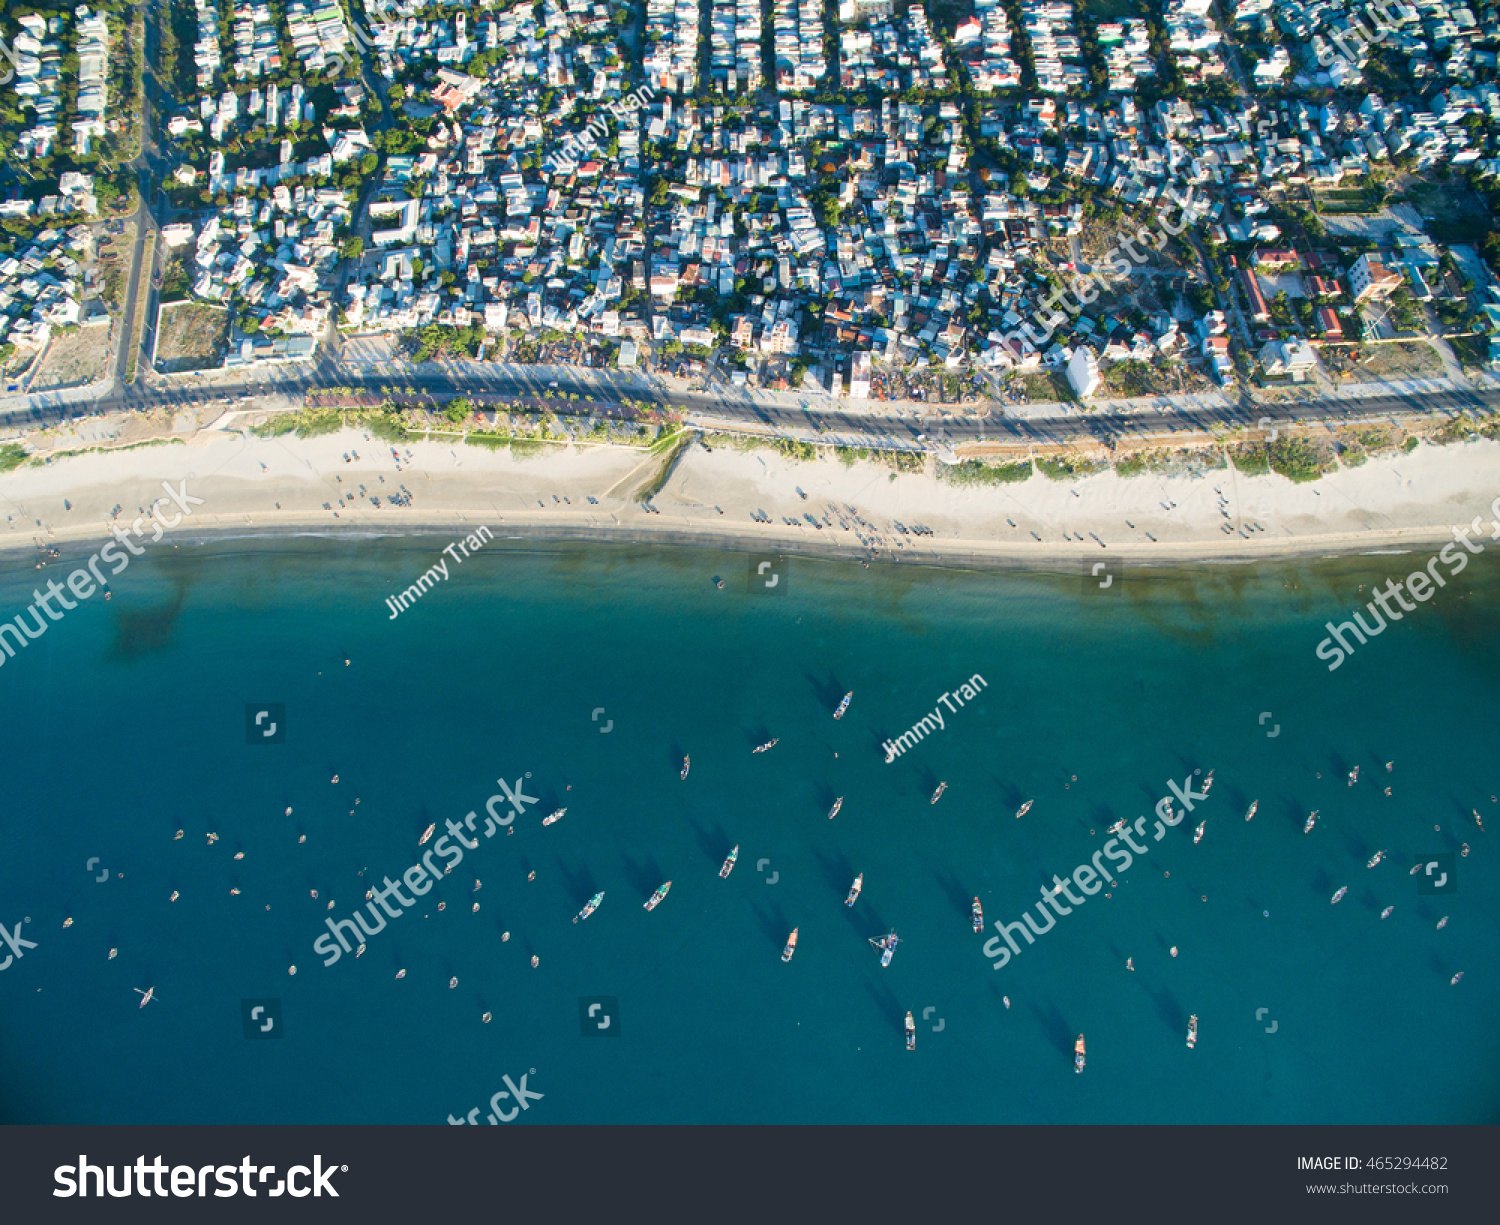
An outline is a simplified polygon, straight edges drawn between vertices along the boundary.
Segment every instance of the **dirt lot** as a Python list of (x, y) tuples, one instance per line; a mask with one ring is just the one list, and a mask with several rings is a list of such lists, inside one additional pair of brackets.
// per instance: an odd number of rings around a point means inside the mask
[(122, 309), (126, 289), (125, 280), (136, 237), (136, 226), (129, 222), (119, 235), (109, 235), (100, 230), (97, 247), (96, 266), (102, 278), (102, 295), (112, 315), (117, 317)]
[(197, 303), (163, 304), (159, 321), (160, 332), (156, 367), (162, 374), (216, 368), (222, 363), (227, 340), (228, 316), (224, 309)]
[(1394, 342), (1360, 347), (1360, 358), (1348, 364), (1356, 379), (1373, 380), (1397, 380), (1421, 377), (1441, 376), (1444, 372), (1442, 360), (1429, 344), (1422, 342)]
[(114, 328), (107, 321), (84, 326), (72, 334), (54, 334), (42, 365), (29, 389), (36, 392), (81, 386), (105, 376), (112, 353), (111, 340)]

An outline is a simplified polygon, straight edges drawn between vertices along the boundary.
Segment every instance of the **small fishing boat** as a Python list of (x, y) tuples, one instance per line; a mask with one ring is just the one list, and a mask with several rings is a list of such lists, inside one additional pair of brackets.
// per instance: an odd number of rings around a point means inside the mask
[(941, 781), (932, 796), (930, 803), (935, 805), (943, 795), (947, 785), (945, 781)]
[(1423, 864), (1419, 863), (1413, 866), (1409, 873), (1409, 875), (1413, 876), (1417, 874), (1422, 870)]
[(153, 1001), (154, 995), (154, 986), (144, 991), (140, 989), (132, 989), (142, 996), (142, 998), (138, 1007), (143, 1008), (148, 1004)]
[(1348, 785), (1352, 787), (1358, 780), (1360, 766), (1356, 766), (1348, 773)]
[(1206, 819), (1196, 827), (1193, 840), (1194, 844), (1199, 843), (1203, 836), (1206, 825)]
[(1251, 803), (1251, 805), (1247, 811), (1245, 818), (1247, 822), (1251, 820), (1256, 813), (1258, 806), (1258, 800)]
[(1080, 1033), (1075, 1044), (1075, 1073), (1082, 1073), (1085, 1067), (1086, 1055), (1084, 1035)]
[(853, 697), (853, 691), (848, 691), (841, 700), (833, 714), (835, 720), (841, 719), (846, 712)]
[(1011, 1007), (1011, 1003), (1008, 997), (1003, 995), (1002, 1000), (1004, 1006), (1008, 1011)]
[(1481, 816), (1476, 809), (1472, 810), (1477, 826), (1484, 833), (1484, 829)]
[(419, 839), (419, 846), (426, 844), (431, 838), (435, 830), (435, 822), (428, 826)]
[(1214, 770), (1210, 769), (1204, 781), (1203, 792), (1205, 798), (1210, 791), (1214, 780)]
[(1189, 1017), (1186, 1039), (1186, 1044), (1189, 1049), (1194, 1049), (1197, 1040), (1198, 1030), (1198, 1018), (1195, 1014)]
[(592, 897), (578, 915), (574, 917), (573, 922), (577, 923), (581, 920), (586, 919), (596, 911), (604, 896), (604, 892), (601, 891)]
[(1465, 971), (1460, 971), (1451, 978), (1450, 985), (1457, 985), (1464, 975)]
[(852, 906), (858, 898), (862, 889), (863, 881), (863, 873), (859, 873), (856, 877), (846, 898), (846, 906)]
[(654, 910), (659, 903), (666, 897), (670, 889), (672, 881), (668, 880), (659, 887), (644, 904), (644, 908), (649, 911)]
[(1436, 930), (1441, 930), (1446, 926), (1449, 921), (1449, 916), (1443, 916), (1436, 925)]
[(899, 939), (894, 931), (878, 940), (871, 938), (869, 940), (873, 947), (882, 950), (881, 963), (882, 967), (888, 967), (891, 963), (896, 948), (899, 943)]
[(1388, 917), (1395, 909), (1394, 905), (1385, 907), (1380, 916), (1382, 920)]
[(736, 862), (740, 846), (736, 845), (732, 850), (722, 866), (719, 874), (720, 878), (727, 878), (730, 874)]
[(543, 826), (550, 825), (558, 821), (565, 815), (567, 808), (565, 807), (555, 811), (543, 819)]
[(1314, 826), (1319, 814), (1318, 810), (1313, 810), (1309, 815), (1304, 826), (1304, 834), (1310, 833)]
[(1033, 806), (1035, 800), (1027, 800), (1020, 806), (1015, 815), (1017, 819), (1023, 817)]
[(798, 929), (794, 928), (789, 936), (781, 957), (783, 962), (789, 962), (794, 954), (796, 947), (798, 935)]
[(685, 755), (682, 767), (680, 773), (681, 780), (685, 781), (688, 776), (690, 768), (690, 755)]
[(983, 931), (984, 923), (983, 913), (980, 899), (976, 896), (972, 902), (971, 915), (974, 933), (979, 933)]
[(1333, 896), (1331, 900), (1331, 904), (1336, 904), (1344, 898), (1348, 891), (1348, 886), (1343, 886)]
[(763, 753), (771, 749), (779, 742), (779, 738), (774, 738), (752, 750), (752, 754), (758, 754)]
[(1109, 827), (1107, 832), (1117, 837), (1122, 834), (1128, 826), (1128, 820), (1122, 818), (1113, 825)]
[(912, 1014), (909, 1010), (906, 1015), (905, 1022), (906, 1049), (910, 1051), (915, 1049), (916, 1041), (916, 1031), (914, 1019)]
[(837, 797), (828, 814), (828, 819), (832, 819), (837, 815), (841, 808), (843, 801), (843, 797)]
[(1374, 868), (1382, 861), (1386, 854), (1386, 850), (1378, 850), (1367, 863), (1367, 868)]

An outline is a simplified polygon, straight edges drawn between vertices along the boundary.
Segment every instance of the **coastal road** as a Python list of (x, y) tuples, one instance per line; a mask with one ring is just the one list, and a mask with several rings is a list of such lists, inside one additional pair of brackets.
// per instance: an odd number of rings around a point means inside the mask
[[(687, 419), (856, 445), (895, 445), (918, 447), (979, 442), (1046, 445), (1091, 440), (1101, 444), (1225, 428), (1269, 428), (1295, 423), (1342, 423), (1464, 411), (1490, 412), (1500, 408), (1500, 390), (1441, 390), (1393, 394), (1356, 399), (1327, 397), (1289, 404), (1260, 405), (1246, 400), (1237, 405), (1184, 406), (1165, 402), (1162, 408), (1122, 412), (1101, 411), (1044, 417), (1006, 416), (997, 404), (983, 417), (852, 410), (838, 401), (805, 400), (806, 409), (753, 400), (738, 391), (669, 393), (627, 384), (585, 371), (547, 370), (491, 364), (481, 367), (455, 366), (428, 372), (373, 370), (324, 359), (314, 367), (290, 367), (215, 384), (179, 383), (163, 388), (137, 386), (121, 388), (91, 404), (94, 412), (155, 407), (231, 409), (268, 394), (297, 398), (321, 388), (349, 388), (380, 396), (393, 387), (399, 400), (410, 400), (414, 393), (442, 398), (465, 394), (481, 407), (529, 411), (542, 407), (564, 416), (634, 415), (633, 405), (644, 403)], [(32, 416), (25, 410), (6, 415), (17, 425)], [(578, 401), (542, 398), (547, 391), (554, 396), (577, 394)]]

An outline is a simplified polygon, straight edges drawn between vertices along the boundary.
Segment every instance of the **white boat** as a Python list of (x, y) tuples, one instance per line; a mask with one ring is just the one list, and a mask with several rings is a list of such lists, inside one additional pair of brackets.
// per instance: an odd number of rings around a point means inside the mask
[(1449, 916), (1443, 916), (1436, 925), (1436, 930), (1441, 930), (1446, 926), (1449, 921)]
[(1206, 819), (1196, 827), (1193, 840), (1194, 844), (1199, 843), (1203, 836), (1206, 825)]
[(593, 896), (587, 904), (573, 920), (574, 923), (587, 918), (595, 912), (602, 901), (605, 892), (601, 891)]
[(1113, 825), (1109, 827), (1107, 832), (1117, 837), (1122, 834), (1129, 824), (1128, 820), (1122, 818)]
[(1020, 806), (1015, 815), (1017, 819), (1023, 817), (1033, 806), (1035, 800), (1027, 800)]
[(828, 814), (828, 819), (832, 819), (837, 815), (841, 808), (843, 801), (843, 797), (837, 797)]
[(680, 774), (681, 780), (685, 781), (688, 776), (690, 768), (690, 755), (685, 755)]
[(1084, 1035), (1080, 1034), (1075, 1044), (1075, 1072), (1080, 1074), (1084, 1071), (1086, 1060), (1086, 1053)]
[(1392, 905), (1386, 907), (1382, 912), (1380, 916), (1382, 920), (1388, 917), (1394, 910), (1396, 906)]
[(1332, 904), (1336, 904), (1344, 898), (1348, 891), (1348, 886), (1343, 886), (1333, 896), (1331, 900)]
[(1374, 868), (1382, 861), (1386, 854), (1386, 850), (1380, 850), (1375, 853), (1367, 863), (1367, 868)]
[(915, 1049), (916, 1041), (916, 1032), (914, 1019), (912, 1014), (909, 1010), (905, 1019), (905, 1027), (906, 1049), (910, 1051)]
[(1309, 815), (1304, 826), (1304, 834), (1310, 833), (1314, 826), (1319, 814), (1318, 810), (1313, 810)]
[(794, 928), (789, 936), (781, 957), (783, 962), (789, 962), (794, 954), (798, 937), (798, 929)]
[(419, 839), (419, 846), (423, 845), (431, 839), (436, 827), (434, 822), (428, 826)]
[(649, 911), (654, 910), (667, 895), (671, 887), (671, 881), (669, 880), (659, 887), (644, 904), (644, 908)]
[(565, 807), (557, 810), (544, 818), (542, 822), (544, 826), (550, 825), (558, 821), (565, 815), (567, 808)]
[(1204, 781), (1203, 792), (1205, 798), (1210, 791), (1214, 780), (1214, 770), (1210, 769)]
[(142, 998), (138, 1007), (143, 1008), (154, 1000), (154, 986), (144, 991), (140, 989), (134, 989)]
[(945, 781), (941, 781), (931, 798), (930, 803), (934, 805), (937, 803), (944, 793), (947, 785)]
[(1422, 863), (1418, 863), (1410, 870), (1409, 875), (1413, 876), (1419, 873), (1422, 869), (1423, 865)]
[(856, 877), (846, 898), (846, 906), (850, 906), (854, 905), (859, 896), (862, 889), (863, 881), (863, 873), (859, 873)]
[(737, 843), (725, 861), (719, 874), (721, 878), (727, 878), (730, 874), (736, 862), (739, 848)]
[(881, 962), (882, 968), (890, 965), (896, 948), (899, 943), (899, 939), (893, 930), (885, 936), (878, 940), (872, 938), (868, 941), (876, 948), (882, 950)]
[(752, 750), (752, 754), (758, 754), (763, 753), (771, 749), (779, 742), (779, 738), (774, 738)]
[(841, 719), (847, 710), (852, 699), (853, 695), (853, 691), (848, 691), (841, 700), (833, 714), (835, 720)]
[(1188, 1049), (1194, 1049), (1197, 1040), (1198, 1026), (1198, 1017), (1195, 1015), (1191, 1015), (1188, 1022), (1186, 1042)]
[(1245, 818), (1247, 822), (1251, 820), (1256, 813), (1258, 806), (1258, 800), (1251, 803), (1251, 805), (1247, 811)]

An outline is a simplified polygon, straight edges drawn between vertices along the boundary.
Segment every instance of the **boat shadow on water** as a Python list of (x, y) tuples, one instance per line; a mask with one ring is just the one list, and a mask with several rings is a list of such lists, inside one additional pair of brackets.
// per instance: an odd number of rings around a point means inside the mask
[(774, 902), (762, 904), (752, 901), (750, 907), (760, 929), (767, 942), (775, 948), (778, 952), (784, 948), (793, 925), (780, 905)]
[(556, 862), (568, 896), (581, 908), (592, 896), (601, 890), (589, 867), (581, 864), (572, 868), (559, 858)]
[(690, 817), (688, 823), (692, 829), (699, 848), (705, 859), (716, 865), (721, 865), (732, 845), (723, 827), (717, 824), (710, 826), (702, 824)]
[(1154, 987), (1147, 981), (1142, 981), (1141, 987), (1153, 1002), (1158, 1016), (1169, 1031), (1175, 1035), (1179, 1035), (1185, 1032), (1188, 1015), (1170, 989), (1164, 985)]
[(1048, 1004), (1045, 1010), (1040, 1005), (1033, 1003), (1030, 1008), (1049, 1044), (1067, 1057), (1073, 1054), (1076, 1031), (1067, 1022), (1055, 1004)]
[(878, 979), (866, 980), (866, 988), (879, 1014), (893, 1032), (899, 1036), (905, 1036), (904, 1019), (906, 1010), (901, 1007), (899, 999), (889, 984)]
[(804, 673), (805, 679), (817, 702), (829, 709), (830, 713), (835, 709), (846, 691), (840, 679), (829, 672), (827, 680), (820, 679), (809, 673)]
[(624, 863), (627, 880), (631, 888), (641, 893), (643, 899), (648, 898), (665, 878), (654, 856), (648, 855), (638, 862), (626, 853), (622, 858)]
[(966, 889), (963, 883), (951, 873), (946, 871), (934, 872), (934, 878), (942, 890), (949, 905), (953, 910), (967, 919), (972, 919), (972, 901), (977, 894)]
[(1005, 808), (1013, 812), (1025, 801), (1022, 789), (1016, 784), (1004, 781), (997, 777), (991, 776), (993, 782), (998, 789)]
[(846, 895), (855, 875), (853, 864), (840, 849), (828, 853), (816, 849), (812, 852), (831, 891)]

